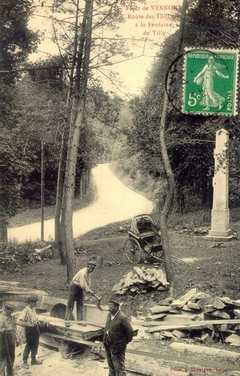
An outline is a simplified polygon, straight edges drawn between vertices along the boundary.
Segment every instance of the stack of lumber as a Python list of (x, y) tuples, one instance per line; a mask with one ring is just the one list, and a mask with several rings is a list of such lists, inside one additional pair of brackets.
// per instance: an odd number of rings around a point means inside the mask
[(192, 289), (183, 296), (176, 300), (166, 299), (155, 306), (149, 308), (149, 314), (145, 317), (144, 321), (132, 320), (133, 323), (149, 327), (149, 333), (152, 333), (155, 337), (160, 339), (167, 338), (171, 339), (175, 341), (191, 336), (205, 343), (216, 341), (222, 341), (236, 346), (240, 346), (240, 300), (233, 300), (227, 297), (222, 297), (212, 296), (204, 292), (199, 292), (195, 289)]

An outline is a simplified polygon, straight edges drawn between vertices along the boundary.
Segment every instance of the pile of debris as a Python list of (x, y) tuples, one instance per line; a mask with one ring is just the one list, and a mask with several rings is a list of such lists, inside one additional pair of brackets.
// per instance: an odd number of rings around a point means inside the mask
[(145, 317), (144, 321), (137, 323), (149, 327), (149, 333), (153, 334), (155, 338), (164, 339), (171, 339), (175, 341), (184, 338), (192, 337), (201, 342), (205, 343), (218, 342), (227, 343), (236, 346), (240, 346), (240, 300), (232, 300), (227, 297), (216, 297), (204, 292), (197, 292), (197, 289), (193, 288), (183, 296), (176, 300), (169, 298), (165, 299), (155, 306), (149, 308), (150, 313)]
[(121, 279), (119, 283), (114, 286), (112, 290), (115, 294), (122, 295), (129, 293), (140, 293), (142, 294), (147, 293), (148, 290), (155, 289), (160, 290), (158, 291), (166, 290), (169, 284), (167, 281), (165, 274), (162, 269), (159, 268), (157, 269), (153, 267), (151, 268), (139, 267), (135, 266), (132, 271), (127, 274)]

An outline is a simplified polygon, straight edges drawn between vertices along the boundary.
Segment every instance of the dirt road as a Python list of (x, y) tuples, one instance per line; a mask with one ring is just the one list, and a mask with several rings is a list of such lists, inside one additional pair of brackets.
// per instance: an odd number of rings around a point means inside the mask
[[(121, 183), (111, 171), (108, 164), (102, 164), (94, 168), (92, 172), (97, 189), (97, 199), (92, 205), (73, 213), (73, 236), (77, 237), (95, 228), (103, 226), (110, 223), (130, 219), (132, 216), (143, 213), (151, 213), (153, 204), (145, 198), (131, 190)], [(8, 228), (8, 238), (17, 240), (19, 242), (23, 242), (27, 240), (35, 241), (40, 239), (41, 233), (41, 225), (39, 221), (30, 225), (13, 228)], [(44, 240), (46, 241), (54, 239), (54, 220), (52, 219), (44, 222)]]

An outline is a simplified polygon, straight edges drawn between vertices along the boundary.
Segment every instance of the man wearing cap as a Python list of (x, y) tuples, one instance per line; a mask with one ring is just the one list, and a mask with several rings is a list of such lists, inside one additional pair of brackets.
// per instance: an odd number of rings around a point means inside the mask
[(109, 310), (104, 331), (104, 341), (103, 339), (109, 370), (109, 376), (126, 376), (125, 365), (125, 356), (127, 344), (132, 340), (133, 336), (133, 329), (127, 317), (124, 313), (119, 310), (119, 303), (111, 298), (108, 303)]
[(69, 292), (66, 311), (65, 320), (73, 320), (73, 312), (74, 302), (76, 302), (77, 310), (77, 320), (83, 320), (83, 299), (84, 293), (95, 295), (94, 294), (90, 287), (91, 283), (90, 275), (94, 270), (97, 264), (93, 262), (88, 262), (87, 267), (80, 269), (77, 273), (73, 278), (69, 286)]
[(0, 316), (0, 374), (1, 376), (5, 375), (5, 368), (7, 372), (7, 376), (14, 376), (14, 372), (13, 367), (15, 359), (15, 329), (14, 322), (11, 316), (14, 310), (14, 306), (10, 303), (6, 303), (3, 310), (2, 314)]
[(31, 353), (31, 365), (41, 365), (43, 362), (36, 360), (37, 351), (38, 351), (40, 332), (40, 324), (38, 320), (36, 312), (37, 296), (30, 296), (28, 299), (28, 304), (23, 310), (19, 316), (17, 324), (25, 328), (26, 344), (23, 353), (23, 367), (27, 369), (29, 368), (27, 362), (29, 354)]

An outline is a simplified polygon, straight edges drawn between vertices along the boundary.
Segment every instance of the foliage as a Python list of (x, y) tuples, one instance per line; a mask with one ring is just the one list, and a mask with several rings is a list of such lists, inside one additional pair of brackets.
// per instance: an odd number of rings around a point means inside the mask
[(5, 214), (11, 216), (15, 214), (20, 200), (21, 178), (23, 175), (27, 175), (31, 172), (31, 168), (29, 164), (29, 160), (23, 157), (23, 152), (20, 140), (16, 137), (18, 133), (14, 132), (11, 133), (7, 132), (3, 132), (1, 136), (0, 164), (0, 173), (1, 177), (0, 188), (0, 211)]
[(31, 242), (27, 242), (20, 245), (14, 242), (9, 242), (11, 243), (6, 243), (1, 245), (0, 254), (0, 270), (16, 271), (15, 272), (19, 271), (22, 266), (28, 264), (33, 264), (42, 261), (48, 260), (54, 257), (53, 253), (51, 248), (46, 250), (41, 253), (37, 253), (35, 249), (44, 247), (44, 244), (35, 243)]
[[(50, 86), (48, 82), (34, 82), (25, 74), (17, 85), (15, 99), (15, 109), (14, 113), (17, 119), (15, 126), (15, 132), (18, 136), (23, 152), (23, 159), (27, 160), (32, 169), (28, 174), (23, 174), (21, 182), (21, 197), (25, 202), (40, 203), (41, 181), (41, 163), (44, 162), (45, 180), (45, 200), (46, 204), (53, 203), (55, 199), (54, 194), (55, 194), (58, 163), (58, 153), (61, 136), (65, 122), (65, 111), (62, 91)], [(41, 153), (42, 149), (44, 158), (42, 159)]]
[(34, 63), (29, 63), (28, 66), (29, 67), (28, 74), (32, 82), (36, 82), (40, 84), (44, 84), (53, 89), (57, 89), (57, 90), (61, 91), (65, 88), (66, 89), (67, 82), (66, 81), (66, 75), (63, 58), (59, 56), (52, 56), (47, 59), (41, 59)]
[(17, 68), (19, 68), (21, 63), (25, 60), (28, 54), (36, 48), (38, 41), (38, 36), (36, 32), (34, 32), (28, 28), (28, 22), (31, 12), (32, 0), (20, 0), (16, 2), (15, 0), (2, 0), (0, 6), (0, 48), (1, 52), (0, 67), (1, 74), (0, 77), (1, 89), (0, 93), (1, 103), (8, 104), (6, 107), (1, 105), (1, 110), (0, 117), (2, 122), (6, 125), (8, 125), (7, 121), (9, 114), (9, 109), (11, 101), (11, 88), (9, 91), (9, 86), (13, 85), (18, 74)]

